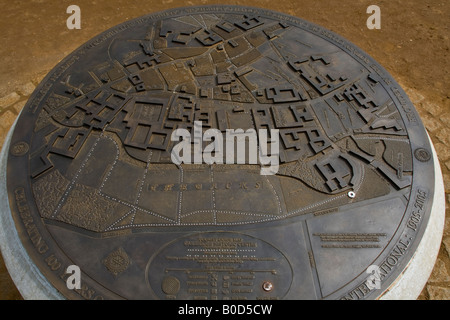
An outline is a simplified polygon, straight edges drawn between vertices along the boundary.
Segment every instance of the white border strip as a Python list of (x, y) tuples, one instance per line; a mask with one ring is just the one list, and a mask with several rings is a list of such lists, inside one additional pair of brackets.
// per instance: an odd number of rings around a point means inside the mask
[(435, 150), (431, 140), (428, 136), (432, 150), (434, 164), (435, 186), (435, 190), (432, 203), (431, 214), (426, 229), (415, 252), (408, 265), (387, 290), (377, 298), (381, 300), (415, 300), (418, 298), (426, 284), (433, 270), (441, 245), (445, 221), (445, 190), (439, 161)]

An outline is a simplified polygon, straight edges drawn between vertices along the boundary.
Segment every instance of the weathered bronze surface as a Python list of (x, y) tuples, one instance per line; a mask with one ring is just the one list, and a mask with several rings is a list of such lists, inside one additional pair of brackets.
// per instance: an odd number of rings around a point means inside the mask
[[(228, 6), (210, 6), (177, 9), (148, 15), (122, 24), (97, 36), (67, 57), (43, 80), (23, 110), (12, 138), (8, 167), (8, 191), (12, 213), (22, 241), (32, 259), (51, 283), (69, 299), (373, 299), (386, 289), (409, 262), (421, 238), (429, 216), (434, 189), (433, 162), (428, 138), (417, 113), (401, 88), (384, 69), (365, 53), (334, 33), (295, 17), (255, 8)], [(276, 175), (261, 175), (259, 164), (173, 164), (169, 155), (174, 143), (169, 139), (176, 128), (193, 129), (194, 121), (201, 121), (203, 129), (278, 129), (280, 138), (279, 170)], [(68, 290), (66, 268), (74, 263), (82, 269), (82, 289)], [(379, 290), (367, 284), (369, 266), (378, 266), (376, 278)]]

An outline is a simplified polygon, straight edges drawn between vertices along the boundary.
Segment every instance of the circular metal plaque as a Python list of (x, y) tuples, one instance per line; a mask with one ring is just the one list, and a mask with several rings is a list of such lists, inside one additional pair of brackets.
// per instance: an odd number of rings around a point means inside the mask
[[(336, 34), (297, 18), (266, 10), (234, 6), (209, 6), (177, 9), (144, 16), (108, 30), (80, 47), (55, 67), (36, 89), (19, 118), (11, 142), (7, 170), (9, 203), (23, 245), (46, 279), (67, 298), (111, 299), (373, 299), (379, 297), (404, 270), (418, 246), (429, 218), (434, 190), (433, 150), (417, 113), (401, 88), (381, 66), (359, 49)], [(81, 269), (81, 289), (67, 289), (67, 266), (76, 265)], [(195, 150), (190, 164), (186, 149), (177, 154), (185, 160), (176, 163), (173, 152), (182, 144)], [(228, 155), (241, 137), (246, 155)], [(205, 157), (222, 135), (224, 152), (217, 147)], [(188, 132), (182, 140), (175, 132)], [(257, 150), (249, 147), (257, 140)]]

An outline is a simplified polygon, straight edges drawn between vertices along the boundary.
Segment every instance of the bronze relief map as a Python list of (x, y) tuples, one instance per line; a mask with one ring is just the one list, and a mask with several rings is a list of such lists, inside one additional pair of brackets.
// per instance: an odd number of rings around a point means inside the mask
[[(111, 29), (90, 40), (58, 64), (39, 85), (20, 116), (11, 141), (8, 166), (8, 194), (17, 229), (27, 251), (46, 278), (68, 299), (373, 299), (389, 287), (413, 255), (428, 220), (434, 191), (433, 166), (430, 143), (416, 110), (398, 84), (378, 63), (340, 36), (298, 18), (271, 11), (237, 6), (207, 6), (168, 10), (134, 19)], [(195, 163), (174, 164), (170, 154), (176, 142), (170, 137), (177, 128), (194, 132), (196, 122), (205, 130), (278, 130), (279, 145), (277, 174), (261, 175), (261, 164)], [(82, 289), (68, 290), (65, 271), (68, 265), (78, 265), (82, 272)], [(369, 266), (378, 266), (380, 287), (375, 289), (367, 283)]]

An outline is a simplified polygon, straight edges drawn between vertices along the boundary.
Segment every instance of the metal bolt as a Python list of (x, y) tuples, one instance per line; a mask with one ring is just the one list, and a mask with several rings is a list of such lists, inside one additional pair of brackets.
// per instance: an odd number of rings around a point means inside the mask
[(271, 282), (267, 281), (265, 281), (262, 286), (264, 291), (268, 292), (272, 291), (273, 287), (273, 284)]

